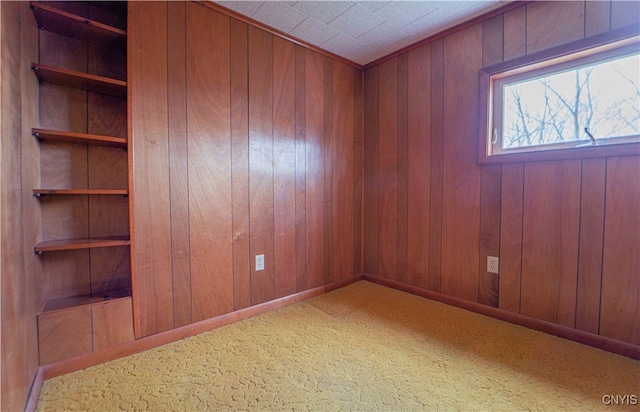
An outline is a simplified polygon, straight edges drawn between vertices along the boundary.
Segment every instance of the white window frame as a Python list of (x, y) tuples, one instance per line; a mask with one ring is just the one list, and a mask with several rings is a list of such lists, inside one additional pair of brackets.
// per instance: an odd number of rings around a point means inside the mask
[(628, 55), (630, 51), (640, 49), (640, 27), (635, 25), (600, 35), (584, 39), (485, 68), (480, 70), (479, 138), (478, 159), (480, 164), (528, 161), (569, 159), (629, 155), (640, 155), (640, 144), (637, 140), (637, 136), (609, 139), (604, 142), (600, 141), (595, 146), (580, 144), (585, 142), (572, 142), (523, 147), (513, 150), (502, 150), (500, 133), (494, 132), (501, 129), (502, 84), (516, 80), (543, 75), (617, 56)]

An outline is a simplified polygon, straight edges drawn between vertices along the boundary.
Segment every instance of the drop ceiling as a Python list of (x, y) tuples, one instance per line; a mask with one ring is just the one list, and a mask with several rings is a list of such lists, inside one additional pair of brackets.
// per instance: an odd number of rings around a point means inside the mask
[(364, 65), (413, 43), (431, 36), (472, 18), (505, 5), (508, 1), (489, 0), (463, 1), (430, 0), (414, 1), (280, 1), (271, 0), (267, 1), (214, 1), (220, 5), (266, 25), (299, 40), (335, 54), (353, 62)]

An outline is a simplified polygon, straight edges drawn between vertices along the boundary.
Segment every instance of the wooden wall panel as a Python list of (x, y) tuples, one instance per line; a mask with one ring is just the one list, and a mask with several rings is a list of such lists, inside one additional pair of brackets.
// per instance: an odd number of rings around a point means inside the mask
[(187, 126), (186, 117), (187, 104), (186, 75), (186, 3), (180, 2), (167, 2), (167, 24), (169, 33), (168, 40), (167, 60), (168, 66), (168, 93), (167, 97), (168, 113), (169, 165), (170, 169), (171, 247), (174, 327), (178, 327), (192, 322), (192, 300), (189, 233), (188, 158)]
[(230, 31), (229, 17), (193, 3), (187, 3), (187, 111), (190, 243), (192, 300), (192, 320), (197, 321), (233, 311), (232, 232), (231, 183), (230, 95), (229, 35)]
[(522, 260), (522, 240), (524, 181), (524, 166), (520, 163), (502, 165), (501, 197), (499, 273), (499, 297), (498, 308), (516, 313), (520, 313)]
[(640, 158), (633, 156), (607, 159), (604, 235), (604, 246), (602, 268), (602, 295), (600, 329), (602, 335), (640, 346), (640, 247), (640, 178)]
[(273, 148), (274, 178), (273, 187), (274, 209), (274, 254), (275, 298), (291, 295), (296, 292), (296, 264), (295, 225), (296, 207), (295, 203), (296, 185), (296, 151), (295, 128), (295, 45), (278, 37), (273, 37)]
[(611, 1), (585, 1), (585, 36), (590, 36), (608, 31), (610, 27)]
[(408, 172), (407, 191), (407, 276), (406, 280), (408, 284), (428, 289), (429, 285), (429, 270), (430, 210), (429, 205), (430, 199), (431, 161), (430, 133), (431, 119), (430, 91), (431, 73), (431, 50), (430, 45), (425, 45), (408, 53), (407, 142), (408, 151), (407, 168)]
[(620, 1), (612, 0), (611, 3), (610, 13), (611, 17), (611, 29), (615, 29), (635, 24), (637, 25), (640, 19), (640, 5), (638, 2), (630, 1)]
[(363, 271), (375, 275), (379, 275), (379, 227), (378, 223), (379, 209), (379, 158), (378, 154), (379, 146), (379, 88), (380, 66), (376, 65), (365, 72), (364, 85), (364, 145), (363, 174), (364, 178), (363, 187)]
[(592, 333), (597, 334), (599, 329), (599, 325), (602, 273), (602, 263), (604, 228), (605, 187), (606, 159), (582, 159), (581, 182), (580, 228), (576, 307), (576, 328)]
[(325, 235), (324, 218), (324, 144), (324, 115), (323, 110), (319, 110), (320, 102), (324, 102), (324, 64), (322, 55), (307, 49), (305, 67), (305, 88), (306, 164), (306, 262), (307, 289), (322, 285), (325, 280), (325, 258), (324, 239)]
[(333, 62), (329, 57), (324, 56), (323, 60), (324, 82), (323, 80), (324, 94), (323, 108), (324, 118), (324, 138), (323, 142), (324, 160), (324, 202), (323, 206), (324, 216), (324, 242), (323, 246), (325, 251), (324, 268), (324, 283), (330, 282), (333, 276), (332, 272), (333, 268), (333, 190), (332, 186), (333, 178), (333, 161), (332, 157), (334, 140), (333, 125)]
[(405, 53), (397, 57), (397, 174), (397, 255), (396, 280), (406, 283), (407, 275), (408, 207), (408, 113), (408, 54)]
[(355, 235), (354, 218), (354, 169), (356, 165), (354, 158), (354, 69), (342, 63), (334, 62), (332, 80), (333, 140), (331, 157), (332, 161), (332, 181), (329, 186), (332, 191), (332, 267), (329, 274), (331, 281), (337, 281), (351, 276), (354, 272), (354, 239)]
[(40, 232), (39, 203), (31, 194), (32, 188), (39, 184), (39, 146), (30, 133), (31, 127), (38, 125), (38, 83), (30, 72), (30, 63), (37, 60), (37, 30), (28, 3), (14, 2), (1, 2), (0, 7), (0, 92), (0, 179), (2, 190), (0, 198), (0, 277), (0, 317), (2, 321), (0, 329), (1, 348), (0, 367), (0, 410), (23, 410), (38, 364), (38, 352), (36, 314), (42, 299), (43, 289), (41, 262), (33, 253), (33, 245), (39, 240)]
[(574, 2), (551, 1), (543, 3), (537, 2), (532, 2), (526, 5), (526, 50), (527, 54), (579, 39), (584, 36), (584, 2)]
[(428, 286), (430, 290), (441, 292), (442, 256), (442, 231), (443, 197), (444, 137), (444, 39), (438, 39), (431, 44), (431, 69), (430, 102), (431, 106), (430, 149), (431, 156), (430, 161), (430, 198), (429, 203), (430, 219), (429, 223), (430, 227), (429, 236)]
[(306, 247), (306, 105), (306, 49), (296, 44), (295, 51), (295, 111), (296, 167), (296, 187), (295, 200), (296, 204), (295, 219), (296, 269), (296, 291), (299, 292), (306, 289), (307, 282)]
[(364, 209), (363, 205), (364, 191), (364, 117), (364, 76), (361, 70), (353, 70), (354, 83), (353, 114), (354, 133), (353, 138), (353, 180), (354, 184), (353, 191), (353, 198), (354, 204), (353, 211), (354, 233), (353, 237), (354, 245), (353, 268), (353, 273), (358, 274), (363, 272), (363, 259), (364, 255), (363, 234), (363, 215)]
[(137, 44), (129, 53), (129, 82), (133, 85), (129, 90), (131, 124), (129, 156), (132, 167), (130, 174), (130, 205), (132, 224), (131, 231), (133, 239), (131, 250), (131, 256), (133, 269), (132, 280), (134, 298), (135, 329), (137, 338), (173, 328), (173, 298), (172, 291), (169, 177), (168, 134), (166, 127), (167, 111), (167, 44), (156, 40), (167, 36), (167, 3), (132, 2), (129, 6), (128, 14), (130, 22), (129, 38)]
[(396, 280), (397, 270), (397, 257), (398, 235), (397, 231), (398, 207), (398, 148), (397, 125), (397, 57), (384, 62), (380, 65), (379, 90), (380, 95), (379, 104), (379, 206), (379, 275)]
[(255, 264), (251, 269), (251, 304), (257, 304), (273, 299), (275, 295), (274, 228), (274, 214), (273, 210), (274, 200), (274, 150), (273, 127), (273, 35), (254, 27), (249, 27), (248, 36), (249, 80), (249, 162), (250, 204), (250, 255), (252, 259), (259, 254), (265, 254), (265, 271), (255, 271)]
[[(477, 301), (479, 235), (480, 169), (477, 163), (476, 150), (479, 82), (477, 69), (482, 63), (482, 25), (479, 24), (444, 38), (444, 150), (442, 238), (442, 292), (473, 301)], [(465, 88), (460, 88), (459, 84), (465, 84)]]
[(503, 55), (505, 60), (509, 60), (524, 55), (526, 52), (526, 7), (520, 7), (504, 14), (504, 34), (503, 38), (504, 44)]
[(232, 19), (230, 23), (231, 37), (230, 63), (231, 67), (231, 92), (232, 184), (233, 219), (233, 267), (234, 289), (234, 309), (238, 310), (250, 306), (251, 286), (250, 282), (251, 260), (249, 253), (249, 149), (248, 96), (248, 58), (247, 54), (248, 30), (247, 24)]
[(525, 315), (571, 327), (574, 327), (575, 321), (579, 229), (580, 187), (580, 160), (560, 162), (538, 162), (525, 165), (524, 178), (524, 196), (522, 256), (521, 313)]

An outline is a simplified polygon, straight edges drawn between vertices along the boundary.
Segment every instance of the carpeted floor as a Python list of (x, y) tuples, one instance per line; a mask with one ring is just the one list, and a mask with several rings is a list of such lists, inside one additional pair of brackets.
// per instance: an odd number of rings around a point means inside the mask
[(246, 410), (488, 410), (551, 410), (574, 411), (601, 410), (638, 410), (638, 405), (608, 406), (603, 403), (603, 395), (640, 395), (640, 362), (370, 283), (362, 281), (319, 297), (168, 345), (46, 381), (39, 396), (38, 410), (151, 410), (155, 411)]

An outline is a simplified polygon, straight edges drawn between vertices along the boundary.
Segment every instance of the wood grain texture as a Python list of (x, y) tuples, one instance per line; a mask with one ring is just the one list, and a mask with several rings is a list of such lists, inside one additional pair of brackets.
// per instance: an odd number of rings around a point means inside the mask
[(640, 178), (640, 159), (636, 156), (624, 157), (607, 159), (604, 235), (604, 244), (602, 270), (602, 298), (600, 320), (600, 334), (609, 337), (640, 346), (640, 250), (638, 246), (640, 242)]
[[(482, 65), (482, 25), (479, 24), (444, 39), (444, 157), (443, 182), (442, 247), (442, 292), (473, 301), (477, 301), (480, 209), (480, 169), (476, 162), (476, 143), (478, 122), (478, 92), (479, 84), (477, 68)], [(459, 84), (465, 84), (465, 88), (460, 88)]]
[(190, 244), (192, 299), (192, 321), (197, 321), (233, 311), (233, 276), (231, 182), (230, 94), (229, 34), (230, 30), (228, 17), (193, 3), (187, 3), (187, 112)]
[(408, 154), (407, 205), (407, 275), (406, 280), (408, 284), (426, 289), (429, 287), (430, 213), (431, 151), (430, 143), (431, 113), (430, 97), (431, 69), (431, 50), (430, 45), (425, 45), (408, 53), (408, 71), (407, 134)]
[(306, 250), (307, 288), (317, 287), (323, 284), (325, 280), (325, 257), (324, 240), (325, 236), (324, 217), (324, 155), (324, 109), (320, 110), (322, 106), (320, 102), (324, 102), (324, 68), (322, 55), (307, 49), (305, 67), (305, 106), (306, 114), (305, 118), (306, 132)]
[[(479, 275), (478, 290), (478, 302), (495, 307), (499, 305), (499, 275), (487, 272), (487, 256), (500, 256), (501, 177), (502, 169), (501, 165), (489, 166), (484, 165), (481, 170), (480, 226), (480, 251), (478, 271)], [(483, 38), (482, 57), (482, 65), (486, 66), (498, 63), (503, 60), (504, 44), (504, 15), (499, 15), (483, 22), (482, 31)]]
[(76, 308), (54, 312), (41, 314), (38, 317), (38, 330), (39, 352), (40, 364), (43, 365), (49, 364), (92, 352), (92, 339), (91, 306), (84, 306)]
[(169, 147), (171, 230), (171, 250), (174, 327), (178, 327), (191, 323), (192, 319), (192, 300), (189, 232), (188, 157), (187, 127), (186, 120), (187, 95), (186, 86), (186, 3), (181, 2), (167, 2), (168, 47), (167, 52), (167, 81), (168, 131)]
[(324, 201), (323, 205), (324, 217), (324, 245), (325, 255), (323, 272), (326, 283), (330, 282), (333, 276), (333, 201), (333, 167), (332, 150), (334, 142), (333, 125), (333, 61), (325, 55), (323, 58), (323, 69), (324, 73), (323, 77), (324, 97), (323, 105), (324, 121), (324, 138), (323, 142), (324, 160)]
[(565, 161), (563, 162), (541, 162), (526, 164), (524, 172), (524, 195), (522, 257), (521, 314), (571, 327), (574, 327), (575, 321), (579, 228), (580, 186), (580, 161)]
[(431, 121), (430, 128), (430, 160), (429, 241), (428, 284), (429, 290), (440, 292), (441, 288), (442, 254), (443, 175), (444, 161), (444, 50), (444, 40), (440, 39), (431, 44), (431, 65), (430, 104), (431, 110), (430, 117)]
[(408, 142), (408, 53), (397, 56), (397, 168), (397, 256), (396, 277), (397, 281), (406, 282), (407, 276), (408, 222), (408, 150), (409, 152)]
[(584, 37), (584, 2), (577, 2), (550, 1), (543, 4), (536, 2), (526, 4), (526, 53), (529, 54), (560, 44), (569, 42)]
[(248, 101), (248, 58), (247, 53), (248, 29), (246, 24), (233, 19), (230, 23), (231, 37), (230, 63), (231, 67), (231, 90), (232, 186), (233, 220), (233, 261), (234, 295), (234, 309), (238, 310), (250, 306), (251, 287), (250, 283), (251, 261), (249, 253), (249, 144)]
[(131, 249), (132, 285), (134, 296), (134, 313), (136, 338), (173, 328), (173, 295), (171, 263), (171, 233), (169, 164), (167, 118), (167, 44), (156, 40), (167, 36), (167, 7), (165, 3), (153, 3), (141, 2), (129, 4), (130, 29), (128, 35), (130, 47), (129, 60), (129, 82), (133, 85), (129, 91), (130, 129), (129, 161), (132, 166), (130, 173), (130, 207), (132, 244)]
[(134, 340), (132, 305), (131, 298), (124, 298), (111, 301), (106, 301), (102, 303), (91, 305), (93, 351), (99, 351), (117, 345)]
[(585, 37), (605, 32), (609, 30), (611, 17), (611, 1), (585, 1)]
[(379, 248), (379, 275), (395, 280), (397, 275), (398, 220), (398, 174), (397, 99), (397, 57), (380, 64), (379, 92), (379, 178)]
[(602, 274), (602, 261), (604, 234), (605, 193), (606, 159), (586, 159), (582, 160), (581, 181), (580, 228), (576, 313), (576, 328), (588, 332), (598, 334), (599, 326)]
[(1, 2), (0, 7), (0, 79), (2, 86), (0, 90), (0, 181), (3, 189), (0, 198), (0, 232), (2, 240), (0, 244), (0, 274), (2, 281), (0, 286), (2, 327), (0, 333), (2, 350), (0, 361), (0, 409), (5, 410), (23, 410), (38, 364), (37, 332), (35, 317), (42, 291), (42, 285), (37, 259), (28, 251), (35, 241), (34, 236), (39, 236), (38, 229), (39, 218), (24, 219), (22, 213), (23, 207), (27, 213), (37, 210), (37, 201), (29, 206), (28, 200), (34, 201), (29, 191), (37, 183), (38, 174), (33, 175), (34, 170), (21, 163), (21, 156), (31, 164), (38, 155), (29, 144), (29, 130), (37, 121), (37, 84), (31, 76), (24, 78), (21, 74), (29, 71), (23, 60), (37, 58), (37, 39), (30, 31), (35, 29), (34, 23), (29, 24), (25, 17), (32, 19), (23, 9), (30, 13), (27, 5), (16, 2)]
[(611, 23), (611, 29), (621, 28), (622, 27), (635, 24), (637, 25), (640, 21), (640, 3), (632, 1), (628, 2), (620, 1), (611, 1), (611, 9), (610, 13)]
[(363, 240), (363, 218), (364, 178), (364, 114), (364, 76), (362, 71), (358, 70), (353, 70), (354, 84), (353, 113), (353, 123), (354, 127), (353, 142), (353, 196), (354, 208), (353, 206), (354, 237), (353, 274), (356, 275), (363, 272), (364, 241)]
[(499, 275), (487, 271), (487, 256), (500, 257), (500, 231), (501, 209), (500, 194), (501, 196), (501, 176), (502, 170), (500, 165), (484, 165), (481, 170), (480, 227), (480, 250), (478, 268), (479, 277), (478, 280), (478, 302), (494, 307), (498, 307), (499, 301)]
[(296, 293), (296, 258), (295, 231), (296, 209), (295, 205), (296, 183), (296, 151), (295, 128), (295, 48), (293, 44), (275, 36), (273, 42), (273, 127), (274, 179), (273, 186), (274, 208), (274, 255), (275, 299)]
[(296, 265), (296, 291), (299, 292), (306, 289), (307, 281), (306, 252), (306, 51), (304, 47), (296, 45), (295, 50), (295, 107), (296, 173), (295, 204), (296, 202), (295, 221)]
[(249, 163), (250, 217), (250, 255), (253, 259), (256, 255), (265, 254), (265, 270), (256, 272), (254, 264), (251, 269), (251, 305), (258, 304), (273, 299), (275, 294), (274, 212), (274, 154), (273, 119), (273, 35), (252, 26), (248, 29), (249, 86)]
[(504, 60), (509, 60), (526, 54), (526, 6), (521, 7), (504, 14), (504, 34), (503, 36), (504, 48), (503, 52)]
[(500, 232), (499, 297), (499, 308), (516, 313), (520, 313), (521, 280), (522, 268), (522, 237), (524, 190), (524, 166), (520, 164), (505, 164), (502, 168)]
[(363, 195), (364, 199), (363, 210), (363, 268), (364, 272), (375, 275), (379, 275), (379, 225), (378, 221), (379, 215), (379, 158), (378, 154), (379, 146), (379, 88), (380, 66), (376, 65), (365, 72), (364, 79), (364, 151), (363, 170), (364, 182)]
[(503, 61), (504, 49), (504, 15), (498, 15), (482, 23), (482, 34), (483, 38), (482, 55), (482, 66), (484, 67), (492, 65)]
[(332, 90), (333, 100), (333, 134), (334, 138), (332, 148), (332, 180), (330, 187), (332, 191), (332, 254), (331, 283), (354, 275), (354, 239), (356, 235), (354, 223), (354, 210), (356, 206), (354, 200), (354, 170), (357, 166), (354, 157), (354, 72), (353, 68), (342, 63), (334, 62)]

